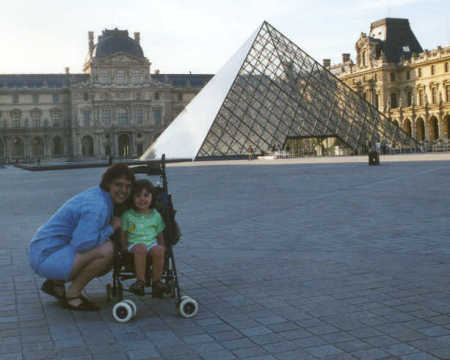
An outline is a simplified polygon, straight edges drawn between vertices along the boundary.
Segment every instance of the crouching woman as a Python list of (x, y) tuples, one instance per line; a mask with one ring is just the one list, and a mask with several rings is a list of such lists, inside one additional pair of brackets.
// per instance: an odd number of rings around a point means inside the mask
[[(86, 190), (72, 197), (55, 212), (48, 221), (39, 228), (33, 237), (29, 247), (29, 259), (31, 267), (37, 274), (46, 279), (41, 287), (42, 291), (60, 300), (65, 308), (74, 310), (97, 311), (100, 306), (83, 296), (82, 291), (93, 278), (103, 276), (111, 270), (113, 254), (113, 244), (109, 238), (117, 230), (121, 228), (121, 221), (119, 217), (113, 216), (114, 206), (123, 204), (127, 199), (135, 179), (134, 174), (125, 164), (114, 164), (108, 168), (102, 177), (100, 185)], [(65, 282), (71, 283), (66, 289)]]

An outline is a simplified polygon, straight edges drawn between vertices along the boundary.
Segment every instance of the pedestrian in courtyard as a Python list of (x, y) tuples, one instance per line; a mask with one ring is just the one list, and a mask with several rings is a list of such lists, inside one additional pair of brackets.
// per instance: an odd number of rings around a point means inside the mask
[[(113, 216), (114, 206), (123, 204), (129, 196), (132, 185), (135, 179), (134, 174), (126, 164), (114, 164), (108, 168), (102, 176), (100, 185), (86, 190), (74, 196), (61, 206), (35, 233), (29, 246), (29, 257), (30, 265), (37, 274), (46, 279), (41, 288), (42, 291), (60, 300), (65, 308), (74, 310), (95, 311), (100, 308), (97, 304), (87, 299), (82, 293), (83, 289), (93, 278), (102, 276), (109, 272), (112, 266), (113, 250), (113, 245), (110, 238), (116, 230), (121, 229), (121, 221), (119, 217)], [(71, 283), (66, 290), (65, 285), (66, 281)]]
[(249, 148), (248, 160), (252, 160), (253, 158), (253, 153), (254, 151), (252, 145), (250, 145)]

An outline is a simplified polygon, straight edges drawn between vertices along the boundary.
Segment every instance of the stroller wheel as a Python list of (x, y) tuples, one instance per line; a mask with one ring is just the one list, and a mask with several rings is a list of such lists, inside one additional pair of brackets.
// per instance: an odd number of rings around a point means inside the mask
[(177, 309), (180, 315), (185, 318), (190, 318), (196, 315), (198, 311), (198, 303), (193, 299), (187, 296), (183, 296), (177, 304)]
[(137, 307), (135, 303), (135, 302), (130, 299), (126, 299), (122, 301), (125, 302), (130, 305), (131, 309), (132, 307), (133, 317), (135, 317), (137, 312)]
[(133, 316), (133, 311), (131, 307), (127, 302), (123, 301), (120, 302), (116, 304), (115, 304), (112, 310), (112, 314), (114, 319), (119, 322), (124, 323), (129, 321)]

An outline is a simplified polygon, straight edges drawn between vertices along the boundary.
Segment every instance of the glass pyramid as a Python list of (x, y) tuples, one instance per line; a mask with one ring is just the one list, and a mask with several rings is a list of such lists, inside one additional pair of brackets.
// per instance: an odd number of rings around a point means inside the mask
[(140, 159), (160, 158), (164, 153), (168, 159), (235, 158), (248, 156), (250, 145), (256, 154), (263, 154), (271, 150), (274, 144), (286, 144), (288, 139), (318, 139), (333, 138), (356, 154), (365, 152), (381, 140), (405, 148), (417, 148), (417, 142), (302, 50), (268, 23), (264, 22), (224, 66), (166, 129)]

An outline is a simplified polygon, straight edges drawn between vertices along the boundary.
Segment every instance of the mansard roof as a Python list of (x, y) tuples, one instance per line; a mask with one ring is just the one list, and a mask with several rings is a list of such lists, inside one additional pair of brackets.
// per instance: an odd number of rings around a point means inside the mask
[(126, 53), (141, 58), (145, 56), (142, 49), (138, 42), (128, 36), (128, 30), (121, 30), (115, 29), (113, 30), (104, 30), (102, 34), (99, 38), (98, 42), (94, 48), (93, 57), (104, 57), (112, 55), (116, 53)]
[(0, 74), (0, 88), (40, 88), (44, 87), (51, 88), (62, 88), (68, 85), (68, 81), (69, 79), (72, 83), (76, 82), (83, 81), (89, 78), (89, 74)]
[(153, 79), (163, 83), (172, 85), (176, 87), (185, 87), (189, 86), (196, 87), (202, 87), (215, 75), (211, 74), (151, 74), (152, 79)]
[[(420, 54), (423, 50), (410, 27), (409, 21), (408, 19), (394, 18), (385, 18), (380, 20), (379, 20), (372, 23), (370, 32), (372, 41), (377, 40), (381, 40), (381, 46), (386, 58), (388, 62), (396, 63), (400, 61), (401, 58), (410, 59), (413, 53)], [(379, 28), (384, 29), (385, 32), (383, 38), (380, 39), (374, 38), (373, 30)]]

